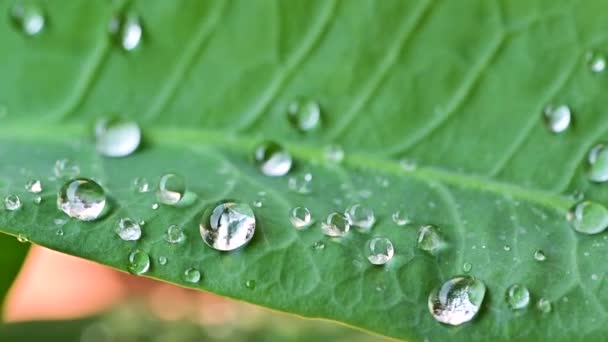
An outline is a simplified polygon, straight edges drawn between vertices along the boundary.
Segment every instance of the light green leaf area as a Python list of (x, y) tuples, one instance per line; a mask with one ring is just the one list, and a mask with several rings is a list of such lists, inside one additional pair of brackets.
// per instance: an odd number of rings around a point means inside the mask
[[(608, 188), (586, 181), (586, 153), (597, 142), (608, 138), (607, 75), (590, 73), (585, 56), (589, 51), (608, 52), (608, 5), (601, 1), (402, 1), (252, 1), (141, 1), (128, 4), (82, 1), (43, 2), (48, 24), (40, 35), (29, 38), (12, 25), (8, 16), (0, 16), (0, 103), (6, 114), (0, 124), (0, 177), (3, 194), (17, 193), (24, 203), (20, 210), (0, 214), (0, 228), (9, 235), (26, 234), (33, 242), (126, 271), (128, 253), (140, 248), (153, 258), (147, 276), (308, 317), (331, 319), (383, 335), (415, 341), (582, 340), (606, 335), (608, 292), (604, 259), (608, 252), (605, 235), (583, 236), (573, 231), (565, 215), (575, 202), (569, 194), (581, 190), (587, 199), (607, 204)], [(108, 194), (111, 211), (97, 222), (68, 221), (59, 237), (54, 219), (67, 217), (56, 208), (56, 192), (62, 182), (51, 180), (53, 163), (65, 157), (79, 163), (82, 175), (100, 180)], [(203, 243), (197, 227), (204, 207), (227, 198), (249, 203), (260, 199), (255, 236), (246, 247), (230, 253), (214, 251)], [(463, 263), (472, 263), (470, 274), (486, 283), (488, 291), (477, 318), (457, 328), (435, 322), (426, 305), (429, 292), (447, 279), (463, 273)], [(111, 112), (134, 118), (142, 125), (144, 145), (130, 157), (114, 159), (98, 156), (92, 138), (92, 122)], [(138, 194), (132, 190), (132, 180), (141, 176), (155, 182), (167, 171), (179, 172), (197, 198), (187, 206), (151, 208), (156, 201), (154, 193)], [(343, 210), (356, 202), (374, 208), (378, 221), (369, 234), (353, 230), (345, 238), (324, 238), (318, 225), (330, 212)], [(251, 160), (254, 147), (266, 138), (278, 141), (292, 153), (296, 164), (287, 177), (264, 177)], [(107, 33), (107, 25), (119, 6), (140, 14), (144, 30), (142, 45), (132, 52), (123, 51)], [(320, 128), (301, 134), (287, 120), (286, 107), (295, 97), (314, 99), (323, 107)], [(566, 132), (554, 135), (545, 127), (541, 113), (547, 104), (567, 104), (572, 108), (573, 122)], [(397, 254), (385, 267), (373, 266), (366, 260), (365, 242), (374, 235), (391, 238)], [(416, 248), (417, 228), (423, 224), (436, 224), (448, 247), (434, 256)], [(113, 231), (121, 216), (146, 221), (142, 238), (136, 242), (123, 242)], [(529, 308), (514, 313), (505, 302), (505, 290), (515, 282), (529, 287), (532, 299)], [(297, 204), (309, 208), (317, 224), (299, 232), (289, 224), (289, 210)], [(311, 195), (288, 191), (288, 177), (308, 173), (313, 175)], [(165, 242), (164, 234), (170, 223), (184, 226), (188, 241), (176, 247)], [(43, 179), (43, 202), (36, 206), (22, 185), (31, 178)], [(340, 165), (326, 160), (324, 150), (330, 144), (342, 145), (347, 155)], [(197, 285), (183, 281), (183, 272), (193, 266), (204, 274)], [(390, 218), (397, 209), (407, 214), (414, 223), (397, 227)], [(551, 300), (553, 311), (543, 314), (534, 307), (539, 298)], [(399, 162), (404, 157), (418, 165), (415, 171), (404, 171)], [(532, 254), (540, 249), (548, 256), (544, 262), (535, 261)], [(7, 13), (9, 2), (1, 2), (0, 13)], [(163, 266), (156, 261), (162, 255), (170, 260)], [(322, 250), (312, 247), (318, 240), (326, 245)], [(244, 285), (254, 279), (255, 289)]]

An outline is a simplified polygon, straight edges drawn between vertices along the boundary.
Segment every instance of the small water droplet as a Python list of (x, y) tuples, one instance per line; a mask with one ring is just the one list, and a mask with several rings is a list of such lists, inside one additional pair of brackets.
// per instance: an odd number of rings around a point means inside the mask
[(537, 303), (536, 306), (539, 311), (546, 314), (551, 312), (552, 308), (552, 305), (550, 301), (544, 298), (540, 298)]
[(180, 176), (176, 174), (172, 173), (168, 173), (163, 175), (160, 180), (157, 193), (157, 198), (161, 203), (169, 205), (174, 205), (178, 203), (183, 197), (186, 191), (186, 187), (184, 179)]
[(247, 288), (252, 290), (255, 289), (256, 285), (256, 281), (254, 280), (247, 280), (245, 283), (245, 285)]
[(591, 279), (594, 281), (596, 281), (600, 278), (599, 277), (598, 275), (594, 273), (594, 274), (591, 275)]
[(587, 61), (587, 65), (589, 69), (592, 73), (600, 73), (604, 71), (606, 67), (606, 59), (604, 55), (600, 53), (596, 52), (589, 52), (586, 56)]
[(290, 171), (292, 164), (292, 157), (282, 146), (274, 142), (268, 141), (259, 145), (256, 149), (254, 155), (254, 159), (257, 165), (263, 174), (267, 176), (282, 176), (286, 174)]
[(67, 219), (59, 218), (55, 218), (53, 221), (55, 225), (60, 226), (62, 226), (66, 224), (67, 223)]
[(541, 262), (546, 260), (546, 256), (544, 252), (543, 251), (539, 249), (534, 252), (534, 259), (537, 261), (541, 261)]
[(4, 206), (6, 210), (13, 211), (17, 210), (21, 208), (21, 202), (20, 198), (16, 195), (12, 194), (8, 194), (4, 199)]
[(399, 210), (397, 211), (395, 211), (392, 215), (392, 219), (395, 224), (399, 226), (403, 226), (409, 223), (410, 223), (410, 219), (407, 217), (405, 213)]
[(151, 188), (150, 184), (146, 178), (140, 177), (138, 177), (134, 179), (132, 183), (134, 191), (140, 193), (145, 193), (150, 192)]
[(428, 306), (429, 310), (435, 319), (442, 323), (457, 326), (472, 320), (478, 312), (481, 306), (485, 296), (486, 288), (485, 284), (481, 281), (469, 276), (458, 276), (448, 280), (439, 287), (433, 290), (428, 297)]
[(157, 203), (153, 203), (152, 205), (152, 209), (155, 210), (157, 210), (159, 208), (159, 204)]
[(54, 233), (58, 236), (63, 236), (64, 234), (64, 233), (63, 229), (59, 229)]
[(33, 200), (33, 203), (36, 204), (40, 204), (42, 201), (42, 197), (40, 196), (35, 196)]
[(312, 192), (312, 173), (306, 173), (302, 175), (296, 175), (289, 177), (288, 182), (288, 190), (301, 194), (308, 194)]
[(373, 226), (375, 222), (375, 215), (372, 209), (363, 206), (359, 204), (355, 204), (348, 208), (345, 214), (347, 217), (351, 226), (355, 226), (361, 228), (365, 230), (370, 230)]
[(327, 216), (326, 222), (322, 223), (322, 230), (324, 234), (333, 237), (340, 237), (346, 235), (350, 229), (350, 223), (348, 218), (345, 214), (334, 212)]
[(168, 260), (165, 256), (160, 256), (159, 255), (158, 260), (159, 265), (163, 266), (167, 264)]
[(591, 181), (596, 182), (604, 182), (608, 181), (608, 149), (604, 143), (595, 145), (589, 152), (588, 157), (589, 169), (588, 176)]
[(116, 234), (124, 241), (135, 241), (140, 239), (142, 232), (140, 225), (135, 221), (129, 218), (121, 218), (118, 222), (117, 226), (115, 230)]
[(191, 283), (197, 283), (201, 280), (201, 275), (200, 271), (194, 268), (189, 268), (184, 271), (183, 276), (184, 281)]
[(96, 148), (101, 155), (108, 157), (123, 157), (132, 154), (139, 146), (141, 139), (141, 131), (139, 126), (136, 122), (132, 121), (123, 120), (117, 117), (110, 117), (108, 118), (102, 118), (98, 120), (95, 126)]
[(444, 240), (438, 232), (436, 227), (432, 225), (425, 225), (419, 228), (417, 243), (417, 247), (433, 255), (437, 254), (440, 250), (444, 248), (446, 244)]
[(185, 234), (180, 226), (176, 225), (170, 225), (167, 229), (166, 235), (165, 238), (166, 241), (172, 244), (178, 244), (184, 242), (186, 238)]
[(328, 162), (335, 163), (341, 163), (343, 160), (345, 155), (344, 151), (342, 147), (338, 145), (328, 145), (325, 149), (325, 158)]
[(149, 255), (145, 252), (141, 250), (135, 250), (129, 254), (128, 259), (128, 263), (127, 268), (129, 272), (136, 275), (140, 275), (145, 273), (149, 270), (150, 266), (150, 260)]
[(517, 284), (515, 284), (510, 286), (507, 290), (506, 295), (506, 299), (507, 303), (511, 309), (516, 310), (523, 309), (527, 307), (529, 303), (530, 299), (530, 294), (528, 289), (524, 286)]
[(571, 120), (571, 111), (569, 107), (565, 105), (554, 106), (550, 105), (544, 109), (544, 119), (546, 127), (553, 133), (560, 133), (566, 130), (570, 126)]
[(23, 243), (25, 243), (29, 242), (29, 238), (24, 234), (21, 233), (17, 235), (17, 238), (18, 242)]
[(261, 208), (263, 206), (263, 202), (260, 200), (254, 200), (252, 203), (253, 206), (257, 208)]
[(254, 234), (256, 225), (256, 220), (252, 209), (248, 204), (228, 201), (225, 201), (213, 206), (208, 207), (204, 212), (200, 224), (200, 231), (203, 241), (209, 246), (215, 249), (223, 251), (228, 251), (236, 249), (244, 245), (250, 241)]
[(318, 102), (306, 99), (297, 99), (290, 103), (287, 108), (288, 120), (295, 128), (303, 132), (308, 132), (318, 127), (320, 122), (321, 112)]
[(319, 240), (315, 242), (314, 242), (312, 246), (313, 249), (316, 250), (323, 250), (325, 247), (325, 243), (323, 241)]
[(22, 3), (24, 2), (16, 2), (11, 9), (10, 15), (14, 25), (24, 33), (29, 36), (34, 36), (40, 34), (43, 30), (45, 26), (45, 14), (42, 8), (38, 5), (32, 2)]
[(511, 247), (510, 245), (506, 245), (502, 248), (506, 251), (511, 251)]
[(66, 182), (61, 188), (57, 197), (57, 207), (69, 216), (84, 221), (89, 221), (97, 219), (102, 213), (106, 203), (106, 198), (105, 193), (102, 187), (94, 181), (86, 178), (78, 178)]
[(53, 170), (54, 175), (58, 178), (72, 178), (77, 177), (80, 173), (80, 169), (79, 165), (72, 161), (68, 159), (61, 159), (56, 161), (54, 165)]
[(311, 214), (308, 208), (298, 206), (291, 209), (289, 217), (291, 224), (297, 229), (301, 230), (307, 228), (312, 222), (311, 218)]
[(576, 205), (571, 214), (571, 225), (575, 231), (585, 234), (597, 234), (603, 232), (608, 226), (608, 209), (602, 205), (598, 203), (588, 201), (584, 201)]
[(392, 242), (388, 238), (382, 237), (376, 237), (369, 240), (367, 244), (366, 254), (369, 262), (375, 265), (383, 265), (390, 261), (394, 254), (394, 248)]
[(140, 44), (142, 39), (143, 33), (140, 17), (134, 13), (125, 13), (114, 17), (110, 22), (108, 29), (110, 33), (115, 36), (115, 40), (120, 47), (126, 51), (131, 51), (137, 48)]
[(472, 264), (468, 262), (465, 262), (463, 265), (462, 270), (463, 268), (463, 272), (468, 273), (472, 270)]
[(401, 168), (405, 171), (407, 172), (411, 172), (416, 170), (417, 168), (417, 164), (415, 161), (408, 159), (401, 159), (399, 163)]
[(31, 193), (41, 193), (43, 189), (42, 186), (42, 184), (40, 180), (29, 180), (25, 185), (26, 192), (27, 191)]

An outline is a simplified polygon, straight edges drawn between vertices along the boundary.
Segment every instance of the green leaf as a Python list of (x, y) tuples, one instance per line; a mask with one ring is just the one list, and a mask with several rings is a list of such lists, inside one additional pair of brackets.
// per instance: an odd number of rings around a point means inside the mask
[[(595, 202), (608, 204), (608, 188), (586, 180), (586, 152), (597, 142), (607, 138), (606, 74), (591, 74), (584, 56), (590, 51), (605, 53), (606, 3), (599, 1), (362, 1), (144, 1), (118, 5), (140, 15), (144, 29), (142, 45), (130, 53), (122, 50), (106, 32), (115, 9), (107, 2), (80, 1), (44, 2), (48, 25), (37, 37), (24, 36), (5, 15), (1, 21), (0, 102), (7, 113), (0, 126), (0, 180), (4, 192), (22, 196), (23, 208), (0, 215), (0, 229), (10, 234), (25, 233), (33, 242), (126, 271), (129, 252), (140, 248), (152, 257), (151, 269), (144, 275), (305, 316), (335, 320), (388, 336), (412, 340), (496, 340), (591, 339), (608, 333), (605, 322), (607, 298), (603, 260), (608, 248), (603, 235), (585, 236), (574, 232), (565, 217), (575, 200), (568, 195), (578, 190)], [(111, 212), (96, 222), (68, 221), (59, 237), (54, 219), (66, 217), (54, 207), (59, 181), (51, 181), (53, 162), (66, 157), (78, 162), (83, 175), (101, 180), (109, 195)], [(254, 208), (258, 227), (251, 243), (238, 251), (222, 253), (204, 246), (198, 231), (199, 217), (207, 206), (226, 197), (249, 203), (261, 199), (263, 207)], [(483, 281), (488, 289), (481, 311), (473, 321), (455, 329), (436, 322), (427, 309), (427, 295), (448, 278), (463, 273), (463, 263), (472, 263), (470, 274)], [(287, 216), (293, 205), (307, 206), (317, 221), (356, 202), (374, 208), (378, 221), (370, 234), (355, 231), (340, 240), (322, 236), (318, 224), (300, 233), (291, 227)], [(95, 153), (90, 123), (109, 112), (136, 119), (142, 126), (145, 145), (128, 158), (108, 159)], [(289, 176), (314, 175), (311, 195), (289, 192), (286, 177), (264, 177), (250, 160), (255, 146), (266, 138), (282, 142), (294, 156), (295, 165)], [(168, 170), (184, 175), (189, 190), (199, 196), (189, 206), (151, 208), (155, 194), (136, 194), (130, 186), (136, 176), (155, 181)], [(321, 127), (303, 134), (290, 125), (285, 112), (290, 101), (302, 97), (318, 101), (323, 109)], [(370, 265), (364, 255), (365, 241), (376, 234), (392, 239), (397, 255), (384, 268)], [(567, 104), (573, 109), (573, 125), (563, 134), (552, 134), (544, 125), (541, 112), (549, 104)], [(435, 224), (448, 246), (434, 256), (416, 248), (418, 225)], [(528, 286), (533, 300), (528, 310), (512, 312), (505, 301), (505, 290), (515, 282)], [(139, 242), (122, 242), (113, 231), (121, 216), (147, 221)], [(44, 180), (43, 202), (36, 206), (22, 185), (33, 176)], [(171, 246), (163, 240), (169, 224), (183, 225), (188, 239), (183, 245)], [(329, 144), (343, 145), (347, 155), (341, 165), (326, 161), (324, 151)], [(204, 274), (199, 284), (185, 283), (182, 272), (194, 266)], [(401, 209), (414, 223), (396, 227), (390, 216)], [(542, 314), (534, 305), (541, 297), (552, 301), (552, 312)], [(399, 164), (403, 157), (419, 165), (408, 173)], [(545, 251), (546, 262), (534, 261), (535, 250)], [(156, 261), (161, 255), (169, 259), (164, 267)], [(324, 241), (325, 249), (311, 248), (318, 241)], [(257, 282), (254, 290), (245, 285), (248, 279)]]
[(28, 250), (28, 246), (19, 242), (13, 237), (4, 234), (0, 234), (0, 249), (2, 252), (2, 256), (0, 259), (0, 319), (2, 315), (2, 306), (8, 291), (19, 271)]

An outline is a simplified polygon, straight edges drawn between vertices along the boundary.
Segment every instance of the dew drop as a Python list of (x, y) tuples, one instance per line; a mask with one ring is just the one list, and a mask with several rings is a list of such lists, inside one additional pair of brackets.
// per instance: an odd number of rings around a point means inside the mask
[(101, 155), (108, 157), (124, 157), (133, 153), (139, 146), (141, 139), (141, 131), (139, 126), (136, 122), (124, 120), (115, 117), (109, 118), (102, 118), (98, 120), (95, 126), (96, 148)]
[(462, 267), (463, 271), (463, 272), (468, 273), (472, 270), (472, 264), (468, 262), (465, 262)]
[(575, 206), (571, 214), (571, 224), (574, 230), (580, 233), (587, 234), (597, 234), (603, 232), (608, 226), (608, 209), (602, 205), (594, 202), (584, 201)]
[(604, 55), (600, 53), (596, 52), (589, 52), (586, 56), (587, 61), (587, 65), (589, 69), (592, 73), (600, 73), (604, 71), (606, 67), (606, 59)]
[(260, 200), (254, 200), (252, 203), (253, 206), (257, 208), (261, 208), (263, 206), (263, 202)]
[(141, 42), (143, 34), (143, 30), (139, 16), (133, 13), (126, 13), (126, 14), (115, 16), (111, 21), (109, 25), (109, 32), (116, 37), (116, 41), (120, 46), (120, 47), (126, 51), (131, 51), (137, 48)]
[(61, 229), (56, 230), (55, 234), (58, 236), (63, 236), (64, 234), (64, 233), (63, 229), (59, 228)]
[(59, 218), (55, 218), (53, 221), (54, 224), (58, 226), (62, 226), (66, 224), (67, 223), (67, 219)]
[(184, 271), (183, 276), (184, 281), (191, 283), (197, 283), (201, 280), (201, 275), (200, 271), (194, 268), (189, 268)]
[(517, 284), (515, 284), (510, 286), (507, 290), (506, 295), (506, 299), (507, 303), (511, 309), (516, 310), (523, 309), (527, 307), (529, 303), (530, 299), (530, 294), (528, 289), (524, 286)]
[(46, 21), (43, 9), (39, 6), (31, 2), (24, 3), (22, 2), (16, 2), (12, 8), (10, 14), (13, 24), (25, 34), (29, 36), (34, 36), (40, 34), (44, 29)]
[(145, 273), (149, 270), (150, 266), (150, 259), (149, 255), (145, 252), (141, 250), (135, 250), (129, 254), (128, 259), (128, 263), (127, 268), (129, 272), (136, 275), (140, 275)]
[(165, 240), (170, 243), (173, 244), (178, 244), (184, 242), (186, 238), (185, 234), (180, 226), (176, 225), (170, 225), (167, 229), (167, 231), (165, 236)]
[(248, 243), (254, 235), (256, 224), (256, 220), (253, 211), (250, 206), (244, 203), (225, 201), (214, 206), (208, 207), (204, 212), (200, 224), (200, 231), (203, 241), (209, 246), (217, 250), (228, 251), (236, 249)]
[(53, 170), (54, 175), (58, 178), (72, 178), (77, 177), (80, 173), (80, 169), (79, 165), (72, 161), (68, 159), (61, 159), (56, 161), (54, 165)]
[(457, 326), (472, 320), (478, 312), (485, 296), (486, 288), (485, 284), (481, 281), (469, 276), (458, 276), (448, 280), (439, 287), (433, 290), (428, 297), (428, 306), (429, 310), (435, 319), (440, 322), (445, 324)]
[(546, 127), (553, 133), (560, 133), (566, 130), (570, 126), (571, 118), (571, 111), (569, 107), (565, 105), (560, 105), (555, 107), (550, 105), (545, 108), (543, 113)]
[(444, 248), (446, 244), (444, 240), (438, 232), (436, 227), (432, 225), (425, 225), (419, 228), (417, 243), (417, 247), (433, 255), (437, 254), (440, 250)]
[(291, 223), (296, 229), (301, 230), (306, 228), (312, 223), (311, 214), (309, 209), (304, 207), (299, 206), (291, 209), (289, 217)]
[(18, 242), (23, 243), (27, 243), (29, 242), (29, 238), (24, 234), (21, 233), (17, 235), (17, 238)]
[(40, 196), (35, 196), (33, 200), (33, 203), (36, 204), (40, 204), (42, 201), (42, 197)]
[(319, 240), (315, 242), (314, 242), (312, 246), (312, 249), (317, 251), (322, 250), (325, 248), (325, 243), (323, 241)]
[(160, 180), (157, 192), (157, 198), (161, 203), (169, 205), (174, 205), (178, 203), (183, 197), (186, 190), (186, 186), (183, 178), (177, 174), (171, 173), (162, 175)]
[(82, 221), (89, 221), (97, 219), (102, 213), (106, 203), (106, 198), (105, 193), (102, 187), (94, 181), (86, 178), (78, 178), (66, 182), (61, 188), (57, 197), (57, 207), (69, 216)]
[(166, 265), (168, 261), (168, 259), (164, 256), (159, 256), (158, 259), (158, 264), (162, 266)]
[(608, 181), (608, 149), (605, 144), (596, 144), (589, 152), (588, 157), (589, 169), (588, 176), (591, 181), (596, 182), (604, 182)]
[(254, 280), (247, 280), (245, 283), (246, 288), (251, 289), (251, 290), (255, 289), (256, 285), (256, 281)]
[(140, 177), (138, 177), (134, 179), (132, 184), (133, 186), (134, 191), (140, 193), (145, 193), (150, 192), (151, 188), (150, 184), (146, 178)]
[(504, 251), (511, 251), (511, 247), (510, 245), (506, 245), (503, 247)]
[(263, 174), (267, 176), (282, 176), (286, 174), (290, 171), (292, 164), (292, 157), (282, 146), (274, 142), (268, 141), (259, 145), (256, 149), (254, 155), (254, 159), (257, 165)]
[(340, 237), (346, 235), (350, 229), (350, 225), (348, 217), (344, 214), (336, 212), (327, 215), (326, 222), (322, 223), (321, 227), (324, 234), (333, 237)]
[(390, 261), (394, 254), (394, 248), (392, 242), (388, 238), (382, 237), (376, 237), (369, 240), (367, 244), (366, 254), (369, 262), (375, 265), (383, 265)]
[(345, 153), (342, 147), (337, 145), (330, 145), (325, 148), (325, 158), (328, 162), (335, 163), (340, 163), (343, 161)]
[(551, 312), (552, 308), (552, 306), (551, 302), (547, 299), (544, 298), (540, 298), (537, 303), (536, 306), (538, 310), (542, 313), (546, 314)]
[(26, 192), (27, 191), (31, 193), (41, 193), (43, 189), (42, 186), (42, 184), (40, 180), (29, 180), (25, 185)]
[(318, 102), (312, 100), (302, 99), (298, 99), (293, 101), (288, 105), (287, 110), (288, 119), (293, 127), (303, 132), (308, 132), (318, 127), (320, 122), (321, 112)]
[(415, 171), (417, 168), (417, 164), (415, 161), (408, 159), (401, 159), (399, 162), (400, 166), (404, 171), (409, 172)]
[(312, 192), (312, 173), (306, 173), (302, 175), (296, 175), (289, 177), (288, 182), (288, 190), (301, 194), (308, 194)]
[(12, 194), (8, 195), (4, 198), (4, 206), (6, 210), (13, 211), (17, 210), (21, 208), (21, 202), (20, 198), (16, 195)]
[(116, 234), (124, 241), (135, 241), (140, 239), (142, 232), (140, 225), (135, 221), (129, 218), (121, 218), (118, 222), (117, 226), (115, 230)]
[(403, 212), (399, 210), (397, 211), (395, 211), (392, 215), (392, 220), (395, 224), (399, 226), (403, 226), (411, 222), (404, 212)]
[(546, 260), (546, 256), (544, 252), (543, 251), (539, 249), (534, 252), (534, 259), (537, 261), (541, 261), (541, 262)]
[(347, 209), (346, 213), (345, 213), (348, 219), (351, 226), (355, 226), (361, 228), (365, 230), (370, 230), (373, 226), (375, 222), (375, 215), (372, 209), (363, 206), (359, 204), (355, 204)]
[(159, 204), (157, 203), (153, 203), (152, 205), (152, 209), (155, 210), (157, 210), (159, 208)]

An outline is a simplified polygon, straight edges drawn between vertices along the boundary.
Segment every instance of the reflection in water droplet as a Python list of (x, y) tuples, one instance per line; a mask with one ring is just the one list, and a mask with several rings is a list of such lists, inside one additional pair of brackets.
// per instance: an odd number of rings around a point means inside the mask
[(399, 226), (402, 226), (407, 224), (411, 222), (404, 212), (403, 212), (399, 210), (397, 211), (395, 211), (392, 215), (392, 219), (395, 224)]
[(256, 281), (254, 280), (247, 280), (245, 284), (245, 286), (249, 289), (255, 289), (256, 285)]
[(571, 111), (569, 107), (565, 105), (560, 105), (558, 106), (547, 106), (544, 111), (544, 119), (546, 127), (553, 133), (560, 133), (566, 130), (570, 126), (571, 120)]
[(32, 2), (16, 2), (11, 9), (10, 15), (14, 25), (24, 33), (29, 36), (35, 36), (42, 32), (45, 26), (45, 15), (43, 9), (38, 5)]
[(168, 260), (167, 258), (163, 256), (159, 256), (158, 259), (158, 261), (159, 265), (163, 266), (167, 264)]
[(516, 310), (522, 309), (527, 307), (529, 303), (530, 299), (530, 294), (528, 289), (524, 286), (518, 284), (514, 284), (507, 289), (506, 298), (507, 303), (511, 309)]
[(446, 243), (438, 232), (436, 227), (432, 225), (425, 225), (420, 228), (418, 234), (417, 247), (433, 255), (437, 253), (445, 247)]
[(201, 280), (201, 275), (200, 271), (194, 268), (189, 268), (184, 271), (183, 276), (184, 281), (191, 283), (197, 283)]
[(226, 201), (214, 206), (208, 207), (204, 212), (200, 224), (200, 232), (204, 242), (212, 248), (223, 251), (228, 251), (236, 249), (244, 245), (250, 241), (254, 234), (256, 225), (256, 220), (253, 211), (249, 205), (242, 203)]
[(587, 61), (587, 65), (589, 69), (592, 73), (600, 73), (604, 71), (606, 67), (606, 59), (604, 55), (600, 53), (596, 52), (589, 52), (586, 56)]
[(292, 157), (282, 146), (274, 142), (267, 141), (261, 144), (255, 149), (254, 159), (258, 167), (265, 176), (282, 176), (286, 174), (290, 171), (292, 164)]
[(289, 218), (291, 223), (295, 228), (300, 230), (308, 227), (312, 222), (311, 218), (311, 214), (308, 208), (298, 206), (291, 209)]
[(131, 51), (137, 48), (141, 42), (143, 34), (143, 30), (139, 16), (134, 13), (128, 13), (116, 16), (110, 21), (108, 29), (110, 33), (115, 36), (116, 41), (123, 50), (127, 51)]
[(468, 262), (465, 262), (463, 265), (462, 270), (463, 268), (463, 272), (468, 273), (472, 270), (472, 264)]
[(150, 184), (146, 178), (140, 177), (138, 177), (133, 180), (133, 188), (136, 192), (141, 193), (145, 193), (150, 192), (151, 188)]
[(591, 181), (596, 182), (604, 182), (608, 181), (608, 149), (605, 144), (596, 144), (589, 152), (588, 157), (589, 169), (588, 176)]
[(18, 242), (23, 243), (25, 243), (29, 242), (29, 238), (24, 234), (21, 233), (17, 235), (17, 238)]
[(342, 147), (337, 145), (330, 145), (325, 148), (325, 159), (330, 162), (333, 163), (340, 163), (343, 161), (345, 153)]
[(308, 194), (312, 192), (312, 173), (306, 173), (302, 175), (296, 175), (289, 177), (288, 182), (288, 190), (301, 194)]
[(141, 228), (139, 224), (133, 220), (129, 218), (121, 218), (118, 222), (117, 226), (115, 230), (116, 234), (124, 241), (135, 241), (140, 239), (142, 233)]
[(40, 180), (29, 180), (25, 185), (26, 192), (27, 191), (31, 193), (41, 193), (43, 189), (42, 186), (42, 184)]
[(166, 235), (165, 236), (165, 240), (170, 243), (173, 244), (178, 244), (184, 242), (186, 237), (185, 234), (180, 226), (176, 225), (170, 225), (167, 229)]
[(184, 195), (186, 190), (186, 186), (184, 181), (182, 177), (176, 174), (172, 173), (168, 173), (163, 175), (160, 180), (157, 192), (157, 198), (161, 203), (169, 205), (175, 205), (181, 200)]
[(546, 260), (546, 256), (544, 252), (543, 251), (539, 249), (534, 252), (534, 259), (537, 261), (544, 261)]
[(80, 169), (79, 165), (72, 161), (68, 159), (60, 159), (55, 162), (53, 170), (54, 174), (57, 178), (70, 178), (77, 177), (80, 173)]
[(95, 125), (96, 149), (102, 155), (108, 157), (123, 157), (132, 154), (139, 146), (141, 139), (141, 131), (139, 126), (136, 122), (123, 120), (117, 117), (100, 118)]
[(436, 320), (442, 323), (456, 326), (467, 322), (474, 318), (478, 312), (485, 297), (486, 287), (484, 283), (470, 276), (457, 276), (445, 282), (440, 287), (433, 290), (428, 297), (428, 307), (431, 313)]
[(392, 242), (388, 239), (384, 237), (376, 237), (369, 240), (367, 244), (367, 257), (370, 263), (377, 265), (383, 265), (390, 261), (394, 254), (394, 248)]
[(608, 209), (602, 205), (598, 203), (588, 201), (584, 201), (575, 206), (571, 215), (571, 225), (575, 231), (585, 234), (597, 234), (603, 232), (608, 226)]
[(289, 103), (287, 110), (288, 118), (293, 127), (303, 132), (310, 131), (318, 127), (320, 122), (321, 112), (319, 104), (315, 101), (304, 99), (298, 99)]
[(552, 308), (552, 305), (550, 301), (544, 298), (540, 298), (538, 301), (536, 306), (539, 311), (546, 314), (551, 312)]
[(326, 222), (322, 223), (322, 230), (324, 234), (333, 237), (340, 237), (346, 235), (350, 229), (350, 225), (349, 220), (346, 215), (341, 213), (335, 212), (328, 215)]
[(370, 230), (373, 226), (375, 222), (375, 215), (372, 209), (363, 206), (359, 204), (355, 204), (348, 208), (346, 212), (346, 215), (349, 221), (350, 225), (355, 226), (361, 228), (365, 230)]
[(106, 198), (105, 193), (101, 186), (92, 180), (84, 178), (78, 178), (67, 182), (62, 186), (57, 197), (57, 207), (69, 216), (84, 221), (89, 221), (97, 219), (102, 213), (106, 203)]
[(149, 270), (150, 266), (150, 260), (149, 255), (145, 252), (141, 250), (135, 250), (129, 254), (128, 259), (128, 263), (127, 268), (129, 272), (136, 275), (140, 275), (145, 273)]
[(6, 210), (13, 211), (17, 210), (21, 208), (21, 202), (20, 198), (16, 195), (12, 194), (8, 194), (4, 199), (4, 206)]

